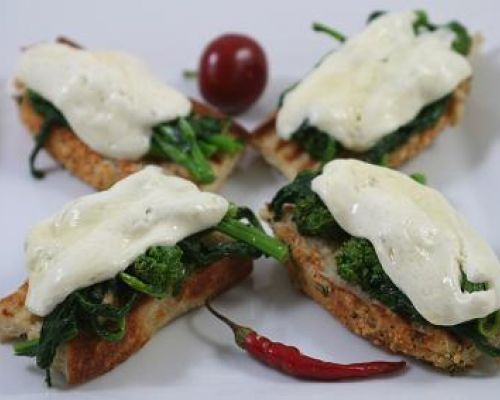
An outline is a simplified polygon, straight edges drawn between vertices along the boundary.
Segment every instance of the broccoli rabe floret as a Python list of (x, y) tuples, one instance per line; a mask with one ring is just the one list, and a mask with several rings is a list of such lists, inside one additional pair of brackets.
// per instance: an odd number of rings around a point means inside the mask
[(295, 207), (293, 211), (293, 219), (300, 233), (307, 236), (315, 236), (327, 238), (335, 238), (341, 236), (342, 231), (327, 208), (316, 194), (312, 192), (300, 197), (295, 204)]
[(340, 276), (349, 283), (361, 285), (366, 277), (375, 269), (377, 271), (380, 263), (371, 243), (367, 240), (363, 239), (351, 238), (342, 245), (335, 257), (337, 265), (337, 269)]
[(174, 295), (178, 293), (187, 277), (189, 272), (182, 260), (183, 253), (179, 246), (156, 246), (148, 249), (143, 255), (139, 256), (129, 268), (125, 272), (120, 274), (120, 278), (131, 287), (138, 291), (160, 298), (170, 294)]
[(195, 182), (207, 184), (212, 182), (216, 179), (213, 169), (208, 160), (216, 154), (235, 154), (243, 150), (244, 146), (243, 142), (229, 134), (230, 121), (204, 116), (191, 115), (187, 117), (160, 124), (153, 128), (149, 157), (170, 160), (185, 167), (190, 173)]
[(354, 285), (360, 286), (363, 291), (373, 298), (379, 301), (393, 311), (416, 322), (425, 323), (425, 321), (416, 310), (407, 296), (395, 285), (384, 271), (373, 246), (368, 240), (353, 237), (342, 244), (335, 257), (338, 273), (342, 279)]
[(292, 139), (300, 144), (307, 153), (315, 160), (319, 161), (323, 164), (335, 158), (337, 151), (337, 141), (326, 133), (321, 131), (318, 129), (305, 123), (293, 134)]
[(280, 220), (283, 215), (283, 207), (286, 203), (294, 205), (292, 218), (296, 225), (298, 230), (302, 235), (311, 236), (316, 236), (325, 238), (338, 239), (344, 236), (344, 232), (336, 222), (328, 209), (317, 194), (311, 190), (311, 181), (320, 173), (316, 171), (304, 171), (298, 175), (293, 182), (283, 187), (276, 195), (271, 203), (271, 209), (276, 220)]

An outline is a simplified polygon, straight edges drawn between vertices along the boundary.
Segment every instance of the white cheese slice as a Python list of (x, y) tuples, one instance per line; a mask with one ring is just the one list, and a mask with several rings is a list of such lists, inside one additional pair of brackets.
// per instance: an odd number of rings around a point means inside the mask
[[(373, 245), (383, 268), (394, 284), (406, 294), (419, 313), (429, 322), (436, 325), (453, 325), (485, 316), (500, 309), (500, 263), (493, 251), (471, 226), (464, 221), (439, 192), (416, 182), (408, 176), (393, 170), (354, 160), (335, 160), (326, 165), (322, 174), (313, 180), (312, 188), (320, 197), (341, 227), (351, 235), (369, 240)], [(461, 269), (472, 283), (487, 283), (487, 290), (468, 293), (461, 291)]]
[(413, 26), (416, 16), (416, 12), (402, 12), (383, 15), (372, 22), (360, 33), (350, 39), (338, 50), (327, 55), (316, 68), (285, 96), (283, 104), (277, 115), (277, 133), (287, 141), (305, 121), (339, 141), (345, 148), (356, 151), (368, 150), (383, 137), (414, 119), (423, 107), (452, 92), (459, 84), (471, 75), (471, 67), (467, 59), (451, 49), (452, 36), (450, 31), (442, 29), (429, 33), (415, 34)]
[(70, 203), (54, 216), (34, 226), (28, 236), (26, 246), (27, 261), (29, 273), (29, 287), (26, 303), (27, 308), (36, 315), (45, 316), (71, 293), (76, 290), (111, 278), (128, 267), (134, 259), (145, 252), (149, 247), (159, 245), (170, 246), (191, 235), (216, 225), (221, 221), (228, 209), (228, 202), (222, 197), (213, 193), (201, 192), (193, 183), (180, 178), (164, 175), (160, 168), (151, 166), (122, 180), (106, 191), (85, 196)]
[(116, 159), (137, 160), (149, 151), (152, 127), (162, 122), (166, 122), (190, 114), (191, 104), (188, 98), (153, 77), (143, 63), (131, 56), (120, 52), (102, 51), (90, 51), (74, 48), (61, 43), (35, 45), (25, 50), (21, 56), (16, 75), (21, 82), (55, 105), (65, 117), (75, 134), (92, 149), (102, 155)]

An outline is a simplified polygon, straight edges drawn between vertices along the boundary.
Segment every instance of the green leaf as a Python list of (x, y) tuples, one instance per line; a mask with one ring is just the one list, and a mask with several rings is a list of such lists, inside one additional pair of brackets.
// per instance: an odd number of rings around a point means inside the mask
[(15, 355), (20, 356), (36, 357), (38, 351), (39, 339), (32, 339), (34, 340), (29, 340), (16, 343), (14, 346)]
[(410, 177), (417, 182), (423, 185), (426, 185), (427, 179), (425, 174), (418, 172), (411, 174)]
[(135, 290), (157, 298), (162, 298), (171, 294), (176, 295), (180, 290), (182, 285), (187, 277), (189, 272), (182, 261), (183, 252), (179, 246), (154, 246), (147, 250), (145, 254), (138, 257), (130, 267), (124, 273), (120, 273), (119, 276), (123, 282), (130, 286)]
[(292, 136), (292, 139), (301, 145), (304, 150), (315, 160), (322, 162), (323, 164), (334, 159), (337, 153), (337, 149), (338, 145), (336, 140), (329, 135), (308, 124), (307, 120)]
[(44, 318), (41, 330), (39, 342), (37, 349), (36, 358), (37, 366), (42, 369), (46, 370), (46, 380), (48, 385), (51, 386), (50, 367), (55, 356), (57, 348), (62, 344), (76, 337), (79, 331), (77, 319), (77, 309), (76, 305), (77, 301), (75, 295), (70, 295), (65, 301), (61, 303), (48, 315)]
[(376, 164), (383, 164), (385, 157), (396, 149), (404, 144), (414, 135), (424, 131), (434, 126), (437, 122), (447, 110), (451, 99), (451, 94), (444, 97), (424, 107), (416, 117), (411, 122), (399, 128), (394, 132), (385, 136), (381, 139), (371, 148), (367, 151), (359, 155), (364, 161)]
[(35, 111), (37, 113), (43, 117), (43, 122), (39, 132), (35, 137), (35, 145), (29, 157), (29, 165), (32, 176), (38, 179), (44, 178), (45, 174), (42, 170), (37, 169), (35, 165), (36, 159), (40, 151), (45, 145), (55, 127), (60, 126), (69, 126), (63, 115), (49, 102), (32, 90), (28, 90), (26, 95), (27, 95), (28, 100)]

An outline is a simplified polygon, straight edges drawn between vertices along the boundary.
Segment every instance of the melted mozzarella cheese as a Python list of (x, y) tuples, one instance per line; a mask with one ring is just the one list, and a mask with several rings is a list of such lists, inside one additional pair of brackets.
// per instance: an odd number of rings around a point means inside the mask
[(356, 151), (367, 150), (384, 136), (393, 132), (413, 119), (424, 106), (452, 92), (458, 84), (471, 75), (471, 68), (467, 59), (451, 49), (451, 33), (444, 29), (429, 33), (415, 34), (412, 26), (417, 15), (413, 12), (387, 14), (378, 18), (367, 26), (362, 32), (347, 41), (340, 49), (329, 54), (316, 68), (285, 96), (283, 104), (277, 115), (277, 133), (287, 141), (305, 121), (339, 141), (345, 148)]
[(151, 76), (146, 67), (137, 59), (124, 53), (105, 51), (88, 51), (57, 43), (32, 46), (23, 53), (17, 71), (17, 78), (25, 85), (55, 105), (65, 117), (75, 134), (92, 149), (109, 158), (135, 160), (145, 155), (149, 150), (152, 127), (160, 123), (188, 115), (191, 109), (191, 104), (188, 98)]
[(29, 274), (29, 289), (26, 301), (27, 308), (36, 315), (45, 316), (68, 295), (76, 290), (111, 278), (128, 267), (134, 259), (145, 252), (149, 247), (158, 245), (171, 246), (186, 237), (218, 224), (227, 212), (229, 202), (215, 194), (202, 192), (192, 183), (183, 179), (164, 175), (159, 167), (149, 167), (122, 180), (106, 191), (85, 196), (69, 204), (54, 216), (34, 226), (27, 239), (26, 249)]
[[(500, 262), (490, 247), (457, 213), (439, 192), (416, 182), (411, 178), (393, 170), (353, 160), (337, 160), (326, 165), (324, 172), (312, 181), (312, 189), (318, 194), (341, 227), (352, 236), (368, 239), (373, 245), (384, 270), (395, 285), (405, 293), (420, 314), (429, 322), (436, 325), (454, 325), (477, 318), (484, 317), (500, 308)], [(487, 290), (464, 294), (461, 289), (462, 270), (470, 281), (477, 283), (487, 283)]]

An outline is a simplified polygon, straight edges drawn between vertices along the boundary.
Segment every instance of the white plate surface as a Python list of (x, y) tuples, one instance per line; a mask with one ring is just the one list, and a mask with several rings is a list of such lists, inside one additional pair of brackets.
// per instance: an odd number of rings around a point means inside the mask
[[(26, 161), (33, 144), (18, 120), (16, 110), (6, 88), (15, 66), (21, 46), (64, 34), (92, 48), (114, 48), (129, 51), (143, 58), (162, 78), (191, 95), (197, 95), (195, 83), (182, 81), (181, 70), (194, 67), (205, 44), (218, 34), (229, 31), (249, 33), (260, 41), (268, 54), (271, 76), (264, 98), (240, 120), (251, 128), (272, 109), (280, 92), (310, 69), (321, 56), (336, 45), (332, 40), (310, 30), (310, 23), (315, 20), (334, 25), (346, 33), (358, 31), (370, 11), (382, 8), (395, 10), (409, 8), (426, 8), (434, 21), (460, 20), (473, 30), (480, 31), (487, 40), (476, 62), (473, 88), (463, 123), (443, 134), (429, 150), (404, 168), (409, 172), (421, 171), (427, 174), (430, 185), (439, 188), (500, 254), (500, 143), (497, 139), (500, 123), (499, 97), (500, 93), (500, 3), (493, 1), (321, 1), (178, 1), (14, 1), (0, 3), (0, 260), (0, 295), (6, 295), (25, 278), (23, 246), (24, 237), (31, 224), (59, 209), (66, 202), (91, 190), (64, 171), (57, 170), (41, 181), (34, 181), (29, 174)], [(141, 351), (110, 373), (87, 384), (72, 388), (45, 388), (41, 371), (33, 367), (32, 360), (14, 357), (10, 345), (0, 345), (0, 398), (118, 398), (122, 399), (157, 398), (251, 399), (256, 398), (424, 398), (459, 399), (474, 396), (497, 398), (500, 392), (499, 372), (487, 366), (466, 376), (450, 377), (410, 360), (407, 373), (389, 378), (359, 382), (327, 383), (299, 382), (268, 369), (248, 358), (232, 344), (232, 335), (203, 309), (179, 319), (163, 330)], [(348, 332), (317, 305), (293, 290), (283, 269), (272, 260), (257, 261), (251, 278), (216, 301), (218, 307), (234, 318), (277, 340), (296, 345), (313, 356), (344, 362), (399, 358), (375, 347)], [(258, 158), (250, 155), (228, 182), (223, 192), (229, 198), (258, 210), (285, 181)], [(39, 159), (44, 166), (54, 165), (47, 156)]]

